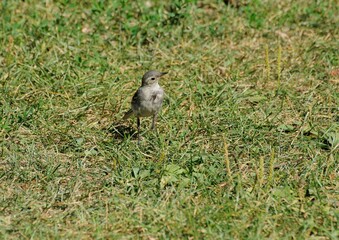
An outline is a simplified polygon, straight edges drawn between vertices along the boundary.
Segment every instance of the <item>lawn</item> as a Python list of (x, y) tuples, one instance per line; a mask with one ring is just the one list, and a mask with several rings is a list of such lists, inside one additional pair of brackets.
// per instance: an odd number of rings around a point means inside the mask
[[(215, 0), (133, 1), (77, 1), (73, 0), (19, 1), (9, 0), (0, 2), (0, 139), (0, 239), (322, 239), (338, 239), (339, 193), (339, 66), (338, 62), (339, 36), (339, 1), (294, 0), (265, 0), (243, 1), (237, 6)], [(135, 119), (121, 120), (129, 108), (132, 95), (140, 85), (142, 74), (151, 69), (170, 72), (159, 82), (167, 93), (155, 132), (150, 130), (151, 118), (142, 119), (142, 142), (138, 146)]]

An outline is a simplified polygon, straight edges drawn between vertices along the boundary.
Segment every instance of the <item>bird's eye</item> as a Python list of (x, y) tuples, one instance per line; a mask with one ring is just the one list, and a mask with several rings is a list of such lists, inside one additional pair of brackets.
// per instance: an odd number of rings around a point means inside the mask
[(152, 76), (151, 80), (155, 80), (154, 76), (153, 78)]

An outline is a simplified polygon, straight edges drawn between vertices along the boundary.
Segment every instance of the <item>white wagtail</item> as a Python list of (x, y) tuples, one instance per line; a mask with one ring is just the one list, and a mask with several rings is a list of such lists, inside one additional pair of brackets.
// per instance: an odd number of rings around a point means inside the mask
[(159, 78), (168, 72), (160, 72), (153, 70), (150, 71), (146, 72), (143, 76), (142, 80), (142, 84), (136, 92), (133, 97), (131, 103), (131, 109), (124, 115), (123, 119), (126, 119), (133, 115), (137, 116), (138, 139), (138, 143), (140, 143), (140, 117), (146, 117), (153, 116), (151, 129), (155, 130), (156, 126), (155, 127), (158, 114), (161, 108), (164, 97), (164, 91), (158, 83)]

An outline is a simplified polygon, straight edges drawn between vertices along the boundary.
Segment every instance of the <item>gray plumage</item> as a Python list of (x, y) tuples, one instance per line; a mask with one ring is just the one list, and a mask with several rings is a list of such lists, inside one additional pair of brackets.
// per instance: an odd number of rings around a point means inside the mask
[(138, 132), (138, 142), (140, 142), (140, 117), (146, 117), (153, 116), (152, 125), (152, 129), (155, 129), (156, 119), (157, 121), (157, 116), (161, 108), (164, 97), (164, 91), (160, 85), (159, 85), (158, 81), (160, 77), (166, 74), (166, 72), (160, 72), (153, 70), (147, 72), (143, 75), (141, 87), (137, 90), (132, 99), (131, 104), (131, 109), (124, 115), (123, 119), (126, 119), (134, 115), (137, 117)]

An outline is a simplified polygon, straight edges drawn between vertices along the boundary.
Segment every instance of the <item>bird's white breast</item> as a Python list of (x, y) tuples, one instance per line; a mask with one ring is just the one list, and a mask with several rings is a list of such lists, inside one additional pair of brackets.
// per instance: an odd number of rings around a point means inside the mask
[(139, 88), (137, 93), (138, 95), (138, 99), (139, 101), (132, 104), (132, 108), (134, 112), (137, 116), (144, 117), (151, 116), (158, 112), (161, 108), (164, 97), (164, 91), (158, 84), (154, 84), (154, 85), (143, 86)]

